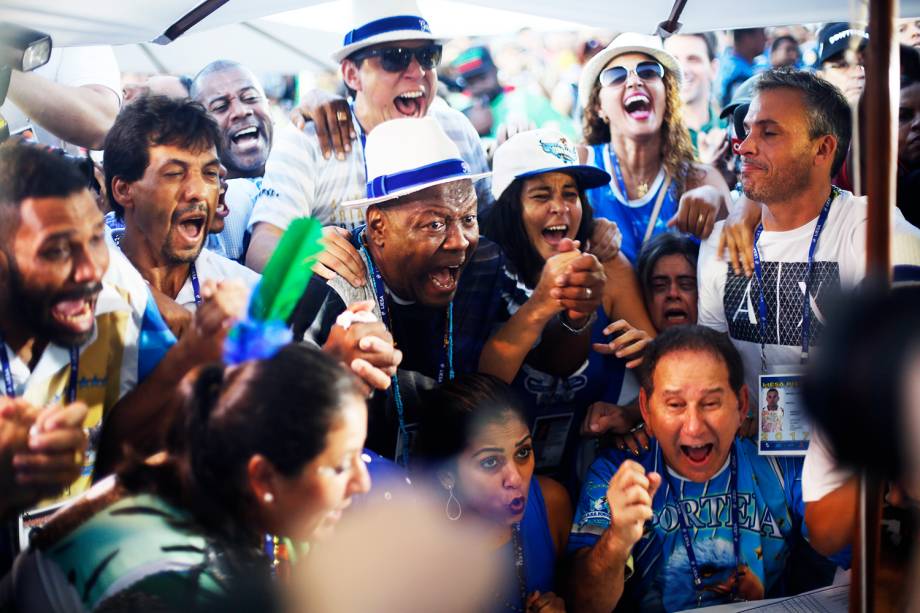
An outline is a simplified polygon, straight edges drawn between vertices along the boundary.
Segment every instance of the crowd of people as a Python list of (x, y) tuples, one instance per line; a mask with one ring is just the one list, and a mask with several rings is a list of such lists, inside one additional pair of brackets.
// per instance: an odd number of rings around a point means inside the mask
[[(395, 501), (438, 509), (426, 538), (482, 546), (495, 571), (479, 589), (452, 593), (447, 611), (669, 611), (791, 595), (846, 579), (856, 521), (859, 467), (867, 464), (891, 483), (893, 506), (917, 505), (910, 444), (866, 460), (853, 431), (832, 417), (842, 406), (880, 442), (903, 423), (912, 432), (916, 390), (895, 393), (916, 368), (916, 333), (897, 336), (917, 318), (912, 288), (858, 300), (862, 310), (840, 311), (865, 284), (868, 206), (857, 182), (865, 162), (857, 146), (869, 32), (852, 23), (781, 29), (659, 37), (629, 32), (583, 45), (561, 96), (508, 84), (488, 46), (476, 43), (442, 65), (445, 44), (412, 1), (354, 2), (354, 25), (332, 57), (340, 64), (344, 93), (311, 92), (289, 118), (274, 118), (260, 79), (242, 63), (217, 59), (191, 78), (160, 75), (127, 90), (92, 76), (99, 50), (55, 50), (52, 75), (12, 73), (8, 101), (31, 126), (0, 147), (0, 440), (2, 611), (248, 611), (327, 610), (297, 587), (360, 507), (385, 509)], [(902, 24), (897, 201), (891, 232), (893, 279), (904, 286), (920, 279), (920, 88), (920, 30), (913, 20)], [(303, 280), (282, 322), (253, 328), (254, 306), (276, 282), (286, 240), (304, 217), (320, 224), (319, 253), (291, 265)], [(406, 546), (390, 554), (373, 586), (382, 602), (394, 602), (386, 577), (401, 566), (443, 566)], [(850, 377), (874, 366), (888, 348), (856, 322), (871, 317), (898, 348), (896, 368), (877, 377)], [(400, 522), (366, 533), (349, 555), (360, 560), (388, 530), (410, 539), (422, 526)], [(871, 388), (885, 384), (887, 415), (873, 424)], [(455, 568), (417, 586), (419, 593), (453, 583)], [(849, 343), (865, 345), (864, 356), (842, 364)], [(67, 99), (67, 112), (49, 112), (46, 101)]]

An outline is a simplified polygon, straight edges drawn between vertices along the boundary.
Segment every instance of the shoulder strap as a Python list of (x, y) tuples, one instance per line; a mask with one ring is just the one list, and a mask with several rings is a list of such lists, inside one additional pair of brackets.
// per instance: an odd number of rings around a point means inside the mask
[(658, 194), (650, 217), (642, 243), (647, 242), (651, 237), (660, 214), (664, 199), (668, 193), (671, 182), (671, 177), (666, 175)]

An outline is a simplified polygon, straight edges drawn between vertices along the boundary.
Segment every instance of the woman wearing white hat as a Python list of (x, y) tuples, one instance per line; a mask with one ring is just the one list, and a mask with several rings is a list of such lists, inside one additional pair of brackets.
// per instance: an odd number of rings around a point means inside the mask
[(730, 197), (725, 181), (714, 169), (695, 162), (689, 134), (681, 116), (679, 86), (683, 75), (675, 57), (665, 51), (658, 37), (625, 32), (589, 61), (579, 79), (579, 98), (584, 106), (583, 133), (588, 145), (581, 158), (611, 174), (611, 182), (588, 193), (597, 215), (615, 221), (623, 234), (622, 251), (633, 264), (644, 241), (672, 226), (705, 239), (711, 232), (715, 221), (726, 213)]
[[(634, 399), (636, 388), (625, 371), (641, 362), (641, 352), (655, 331), (643, 303), (636, 275), (623, 254), (603, 264), (606, 277), (601, 303), (591, 320), (591, 339), (595, 347), (584, 366), (575, 372), (560, 372), (551, 365), (525, 365), (518, 371), (519, 365), (508, 360), (503, 364), (510, 376), (503, 377), (510, 383), (512, 379), (527, 404), (529, 425), (534, 429), (538, 468), (556, 475), (572, 486), (575, 480), (575, 460), (581, 433), (599, 435), (602, 428), (591, 429), (596, 419), (586, 419), (590, 406), (597, 403), (590, 415), (610, 413), (611, 405), (627, 404)], [(586, 247), (594, 222), (592, 210), (584, 191), (609, 183), (610, 175), (594, 166), (577, 164), (577, 147), (557, 130), (541, 129), (517, 134), (500, 146), (494, 155), (492, 191), (497, 203), (483, 224), (483, 234), (500, 245), (524, 284), (533, 288), (543, 273), (544, 264), (568, 241), (577, 241)], [(618, 334), (614, 341), (607, 342), (609, 334)], [(566, 420), (556, 419), (563, 414), (571, 416)], [(549, 439), (565, 442), (554, 446)], [(490, 365), (489, 372), (502, 372)]]

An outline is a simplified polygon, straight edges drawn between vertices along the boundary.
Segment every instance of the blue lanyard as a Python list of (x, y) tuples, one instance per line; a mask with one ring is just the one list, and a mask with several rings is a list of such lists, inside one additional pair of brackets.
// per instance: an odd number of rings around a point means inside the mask
[[(693, 547), (693, 541), (686, 517), (686, 509), (681, 503), (680, 491), (675, 487), (668, 473), (666, 467), (663, 473), (668, 482), (669, 491), (673, 492), (677, 507), (677, 516), (682, 538), (686, 551), (691, 571), (694, 586), (697, 591), (697, 606), (702, 605), (703, 583), (698, 564)], [(734, 442), (731, 447), (730, 458), (729, 492), (731, 507), (732, 537), (735, 560), (735, 573), (741, 562), (741, 540), (740, 533), (738, 485), (737, 480), (738, 476), (737, 455)], [(736, 588), (732, 587), (732, 598), (734, 601)]]
[[(838, 190), (834, 186), (819, 215), (809, 247), (805, 278), (805, 290), (802, 308), (802, 340), (800, 360), (801, 364), (805, 364), (809, 356), (811, 311), (810, 304), (810, 285), (816, 250), (819, 238), (828, 217), (831, 204), (838, 194)], [(761, 259), (758, 247), (758, 243), (763, 230), (762, 222), (756, 228), (753, 241), (753, 251), (754, 267), (759, 289), (759, 328), (761, 339), (761, 354), (762, 370), (766, 371), (766, 363), (765, 348), (767, 336), (767, 305), (765, 297)]]
[[(75, 402), (77, 397), (78, 376), (79, 362), (79, 349), (75, 346), (71, 346), (69, 350), (70, 356), (70, 369), (67, 394), (67, 404)], [(6, 396), (10, 398), (16, 398), (16, 393), (4, 338), (0, 334), (0, 366), (2, 366)]]
[(195, 264), (193, 261), (190, 265), (190, 277), (192, 285), (194, 296), (194, 300), (197, 307), (201, 304), (201, 298), (199, 281)]
[(613, 149), (612, 143), (609, 143), (607, 149), (608, 157), (610, 161), (619, 190), (626, 202), (629, 202), (629, 197), (621, 169), (616, 155)]
[[(353, 230), (353, 239), (364, 259), (372, 278), (375, 295), (384, 325), (392, 332), (392, 320), (388, 307), (385, 292), (385, 283), (379, 270), (373, 263), (372, 259), (361, 238), (361, 234), (366, 227), (362, 226)], [(442, 343), (443, 347), (443, 354), (438, 369), (437, 384), (444, 383), (446, 374), (449, 381), (453, 380), (455, 375), (453, 361), (453, 305), (452, 300), (447, 307), (445, 331)], [(399, 425), (399, 430), (404, 442), (402, 450), (402, 462), (404, 466), (408, 466), (408, 443), (409, 439), (404, 416), (404, 406), (401, 396), (397, 374), (393, 374), (392, 379), (392, 387), (394, 400), (397, 410)]]

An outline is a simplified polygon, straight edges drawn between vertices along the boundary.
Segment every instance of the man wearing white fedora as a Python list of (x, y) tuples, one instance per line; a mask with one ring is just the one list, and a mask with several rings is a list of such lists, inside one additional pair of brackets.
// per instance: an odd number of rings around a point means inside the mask
[[(317, 217), (324, 225), (352, 229), (364, 222), (363, 209), (341, 207), (341, 202), (362, 197), (366, 180), (363, 141), (380, 123), (389, 119), (433, 116), (456, 145), (462, 158), (474, 172), (488, 172), (488, 166), (476, 131), (464, 115), (444, 105), (433, 106), (437, 83), (436, 68), (441, 58), (441, 40), (431, 33), (414, 0), (354, 0), (352, 6), (354, 29), (345, 35), (342, 47), (332, 55), (340, 63), (345, 85), (354, 92), (352, 119), (354, 132), (360, 137), (346, 154), (325, 159), (312, 121), (301, 130), (289, 125), (278, 132), (267, 163), (262, 189), (255, 203), (250, 222), (252, 237), (246, 260), (250, 267), (260, 271), (273, 251), (283, 231), (293, 219), (304, 216)], [(329, 227), (324, 234), (327, 248), (315, 271), (326, 278), (334, 277), (333, 267), (354, 283), (361, 283), (364, 276), (358, 254), (348, 249), (347, 233)], [(477, 190), (483, 206), (491, 202), (486, 180)], [(343, 120), (348, 120), (347, 113), (342, 112)]]
[[(555, 369), (571, 372), (580, 366), (587, 355), (592, 317), (599, 305), (606, 276), (594, 255), (580, 253), (572, 240), (547, 262), (536, 288), (529, 292), (506, 267), (504, 255), (495, 243), (479, 237), (474, 182), (488, 175), (472, 172), (436, 119), (396, 119), (380, 124), (366, 139), (368, 178), (364, 198), (341, 204), (347, 210), (366, 209), (367, 224), (351, 232), (350, 243), (359, 252), (366, 270), (366, 283), (361, 287), (339, 277), (327, 282), (314, 276), (293, 318), (295, 338), (303, 334), (325, 345), (329, 331), (347, 306), (362, 300), (373, 301), (375, 314), (386, 324), (404, 358), (386, 398), (372, 403), (367, 446), (379, 453), (406, 462), (418, 405), (417, 393), (459, 373), (479, 371), (479, 364), (545, 356)], [(512, 336), (497, 329), (503, 324), (516, 331)]]

